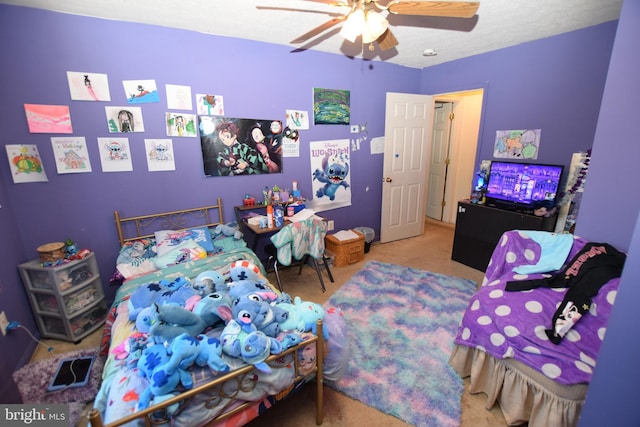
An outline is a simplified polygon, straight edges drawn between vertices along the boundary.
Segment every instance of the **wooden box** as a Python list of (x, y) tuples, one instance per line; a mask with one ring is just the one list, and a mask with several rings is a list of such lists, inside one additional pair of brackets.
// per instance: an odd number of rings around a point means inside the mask
[(351, 230), (358, 235), (358, 238), (347, 240), (339, 240), (332, 235), (327, 235), (325, 239), (325, 247), (334, 254), (334, 266), (337, 267), (348, 265), (362, 260), (364, 257), (365, 235), (356, 230)]

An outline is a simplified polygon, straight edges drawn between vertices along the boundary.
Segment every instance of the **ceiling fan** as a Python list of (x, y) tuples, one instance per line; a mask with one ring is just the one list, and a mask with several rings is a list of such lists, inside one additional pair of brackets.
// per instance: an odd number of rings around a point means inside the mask
[(289, 43), (295, 44), (302, 43), (343, 22), (340, 35), (351, 42), (355, 42), (360, 36), (363, 44), (369, 44), (372, 51), (374, 41), (383, 50), (389, 50), (399, 43), (390, 30), (386, 16), (389, 14), (462, 18), (470, 18), (475, 15), (479, 7), (479, 2), (445, 1), (415, 1), (395, 0), (391, 1), (369, 0), (304, 0), (349, 8), (347, 12), (337, 16), (303, 34)]

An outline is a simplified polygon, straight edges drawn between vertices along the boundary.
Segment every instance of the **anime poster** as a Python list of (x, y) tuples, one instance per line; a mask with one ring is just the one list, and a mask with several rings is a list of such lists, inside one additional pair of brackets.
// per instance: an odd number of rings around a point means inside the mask
[(98, 143), (102, 168), (102, 172), (116, 172), (133, 171), (128, 138), (98, 138)]
[(192, 105), (191, 90), (191, 86), (184, 86), (178, 85), (166, 84), (167, 104), (167, 109), (189, 110), (193, 109)]
[(173, 148), (171, 139), (145, 139), (145, 146), (148, 168), (149, 171), (174, 171), (175, 169)]
[(538, 155), (540, 141), (541, 129), (529, 129), (527, 130), (504, 130), (496, 131), (496, 137), (493, 158), (518, 159), (537, 159)]
[(220, 176), (241, 176), (263, 174), (279, 173), (283, 171), (282, 152), (282, 143), (283, 133), (282, 122), (278, 120), (243, 119), (213, 116), (198, 116), (205, 175), (213, 177)]
[(310, 155), (312, 175), (313, 207), (316, 212), (351, 205), (350, 172), (350, 139), (310, 142)]
[(85, 138), (83, 137), (52, 137), (51, 140), (58, 174), (77, 173), (91, 172), (92, 170)]
[(68, 106), (54, 105), (24, 104), (29, 131), (32, 133), (51, 133), (72, 134), (73, 130)]
[(108, 78), (106, 74), (83, 72), (77, 72), (67, 71), (67, 78), (69, 86), (70, 94), (72, 100), (89, 101), (111, 101), (108, 82)]
[(167, 136), (190, 137), (197, 137), (197, 131), (196, 116), (193, 114), (188, 114), (167, 112), (165, 116), (166, 122), (166, 132)]
[(224, 103), (222, 95), (200, 94), (196, 94), (197, 115), (224, 115)]
[(135, 107), (127, 106), (125, 107), (105, 107), (106, 114), (109, 132), (114, 133), (144, 132), (144, 125), (141, 107)]
[(295, 129), (300, 129), (304, 130), (309, 129), (309, 117), (308, 112), (304, 111), (296, 110), (286, 110), (286, 124), (288, 128)]
[(329, 124), (348, 125), (350, 122), (350, 91), (346, 90), (338, 90), (314, 88), (313, 93), (314, 124)]
[(128, 80), (123, 82), (126, 97), (129, 104), (157, 103), (160, 102), (159, 96), (155, 80)]
[(14, 183), (47, 182), (48, 179), (45, 171), (36, 145), (28, 144), (9, 144), (5, 146), (12, 176)]

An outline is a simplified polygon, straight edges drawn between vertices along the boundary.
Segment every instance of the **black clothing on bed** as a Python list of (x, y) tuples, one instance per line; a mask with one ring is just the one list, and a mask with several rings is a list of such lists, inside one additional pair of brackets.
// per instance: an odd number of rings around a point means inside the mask
[(553, 328), (544, 330), (553, 344), (559, 344), (562, 338), (590, 307), (591, 298), (596, 295), (601, 287), (611, 279), (620, 276), (627, 256), (607, 243), (588, 243), (577, 253), (564, 270), (561, 270), (548, 278), (516, 281), (509, 281), (506, 285), (506, 291), (517, 291), (528, 290), (540, 287), (555, 288), (569, 288), (564, 298), (554, 315), (552, 323)]

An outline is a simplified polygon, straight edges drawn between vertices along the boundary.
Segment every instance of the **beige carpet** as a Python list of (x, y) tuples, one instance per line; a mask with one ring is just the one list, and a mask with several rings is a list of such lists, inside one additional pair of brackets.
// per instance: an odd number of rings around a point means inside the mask
[[(470, 279), (480, 284), (484, 273), (451, 260), (451, 254), (453, 239), (453, 226), (435, 221), (426, 220), (425, 232), (422, 236), (384, 244), (372, 243), (370, 252), (365, 255), (365, 260), (351, 265), (332, 269), (335, 280), (333, 284), (325, 277), (327, 292), (323, 294), (314, 269), (304, 267), (301, 276), (297, 274), (297, 268), (283, 271), (282, 280), (286, 292), (293, 296), (299, 296), (303, 299), (323, 303), (369, 260), (398, 264), (444, 274)], [(405, 422), (366, 406), (324, 386), (324, 426), (346, 427), (351, 426), (382, 427), (407, 426)], [(281, 403), (266, 414), (248, 425), (252, 427), (298, 427), (315, 425), (315, 386), (309, 385), (289, 400)], [(498, 406), (489, 410), (485, 409), (485, 394), (471, 395), (468, 391), (468, 381), (465, 381), (465, 392), (462, 399), (461, 427), (498, 427), (507, 426)], [(53, 340), (46, 340), (46, 345), (54, 345), (54, 353), (61, 353), (83, 348), (95, 347), (100, 341), (100, 332), (96, 332), (76, 345)], [(32, 360), (38, 360), (52, 356), (41, 345)], [(270, 279), (275, 283), (275, 277), (270, 275)]]

